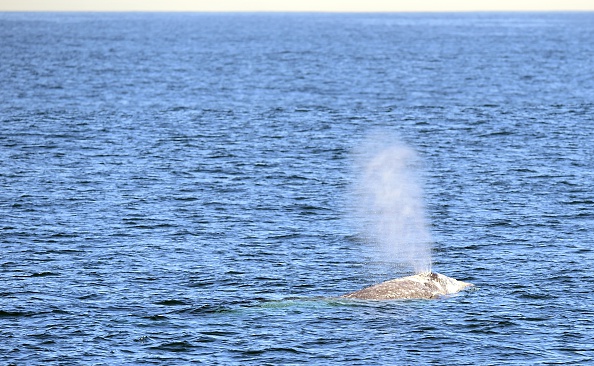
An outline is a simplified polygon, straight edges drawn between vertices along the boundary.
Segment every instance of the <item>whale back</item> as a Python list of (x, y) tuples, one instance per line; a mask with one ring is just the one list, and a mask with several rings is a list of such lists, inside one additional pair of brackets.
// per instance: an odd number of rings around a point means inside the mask
[(456, 293), (472, 285), (472, 284), (451, 278), (438, 273), (430, 272), (426, 272), (411, 276), (394, 279), (351, 293), (341, 296), (347, 298), (369, 300), (415, 299), (434, 299), (442, 296)]

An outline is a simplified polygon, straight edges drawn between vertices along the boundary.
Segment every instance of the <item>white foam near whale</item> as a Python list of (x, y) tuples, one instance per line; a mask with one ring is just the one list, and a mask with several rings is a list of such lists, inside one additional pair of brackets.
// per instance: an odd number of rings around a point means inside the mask
[(395, 279), (371, 286), (355, 292), (341, 296), (345, 298), (367, 300), (384, 300), (407, 299), (435, 299), (447, 295), (454, 294), (473, 285), (472, 284), (454, 279), (435, 272), (425, 272), (414, 275)]

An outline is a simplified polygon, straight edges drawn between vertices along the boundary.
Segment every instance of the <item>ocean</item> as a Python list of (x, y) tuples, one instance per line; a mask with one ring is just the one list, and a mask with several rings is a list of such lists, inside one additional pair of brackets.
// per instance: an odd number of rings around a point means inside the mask
[[(286, 365), (293, 364), (406, 365), (586, 364), (594, 362), (594, 34), (594, 13), (432, 13), (406, 14), (244, 13), (0, 13), (0, 362), (4, 365)], [(364, 234), (374, 214), (364, 215), (356, 196), (362, 170), (356, 156), (378, 135), (387, 144), (406, 145), (418, 155), (418, 206), (426, 219), (433, 271), (475, 284), (470, 290), (435, 300), (361, 301), (343, 299), (339, 296), (392, 278), (413, 274), (414, 269), (378, 251), (377, 239), (389, 246), (404, 239), (397, 232), (383, 239)]]

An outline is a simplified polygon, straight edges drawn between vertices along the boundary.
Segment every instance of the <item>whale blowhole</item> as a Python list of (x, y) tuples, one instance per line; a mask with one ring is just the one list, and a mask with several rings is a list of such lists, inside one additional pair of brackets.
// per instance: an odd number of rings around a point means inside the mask
[(344, 298), (366, 300), (385, 300), (408, 299), (436, 299), (445, 296), (454, 294), (472, 286), (473, 284), (457, 280), (435, 272), (425, 272), (414, 275), (395, 279), (383, 282), (342, 296)]

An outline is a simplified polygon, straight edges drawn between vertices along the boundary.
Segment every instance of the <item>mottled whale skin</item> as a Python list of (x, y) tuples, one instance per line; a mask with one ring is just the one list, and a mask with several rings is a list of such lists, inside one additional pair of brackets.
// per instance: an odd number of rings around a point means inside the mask
[(454, 279), (435, 272), (427, 272), (391, 280), (351, 293), (341, 296), (345, 298), (367, 300), (385, 300), (408, 299), (435, 299), (439, 297), (456, 293), (468, 287), (473, 286), (472, 284)]

